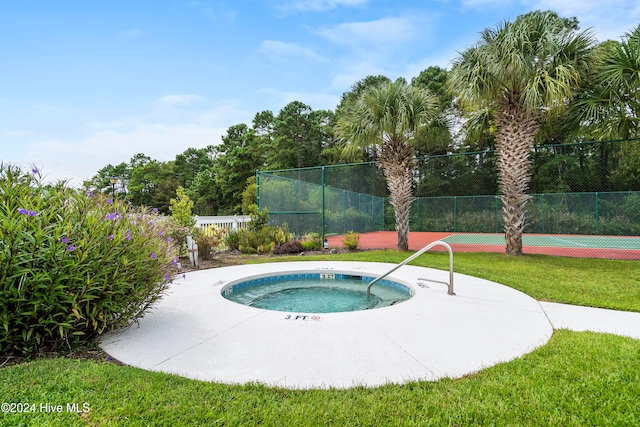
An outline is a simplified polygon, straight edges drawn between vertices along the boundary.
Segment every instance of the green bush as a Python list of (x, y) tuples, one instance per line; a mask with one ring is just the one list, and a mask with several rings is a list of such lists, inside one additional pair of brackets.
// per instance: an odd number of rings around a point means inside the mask
[(234, 251), (239, 250), (240, 240), (240, 230), (236, 229), (228, 230), (223, 239), (224, 243), (230, 251)]
[(181, 257), (185, 257), (188, 255), (187, 240), (187, 236), (191, 236), (195, 238), (199, 235), (199, 231), (197, 227), (192, 226), (188, 227), (183, 226), (176, 221), (173, 217), (164, 218), (164, 227), (165, 227), (167, 236), (172, 239), (177, 252), (177, 256)]
[(254, 230), (250, 228), (241, 229), (238, 234), (238, 248), (241, 252), (248, 253), (272, 253), (275, 247), (289, 241), (289, 234), (285, 224), (281, 227), (270, 225), (265, 226), (259, 230)]
[(176, 189), (176, 193), (177, 199), (170, 199), (170, 210), (174, 221), (182, 227), (189, 228), (193, 227), (195, 225), (196, 221), (192, 214), (192, 209), (194, 204), (187, 195), (184, 188), (181, 186)]
[(133, 209), (128, 205), (87, 191), (70, 188), (63, 182), (49, 187), (41, 184), (37, 170), (27, 173), (14, 166), (0, 165), (0, 330), (0, 354), (18, 353), (23, 355), (86, 342), (106, 330), (124, 326), (141, 317), (148, 308), (160, 298), (171, 278), (176, 260), (171, 240), (165, 233), (164, 222), (160, 216), (148, 210)]
[(237, 231), (237, 236), (233, 236), (227, 243), (231, 249), (231, 243), (236, 244), (235, 240), (237, 237), (237, 247), (241, 252), (248, 253), (266, 253), (273, 252), (276, 246), (283, 244), (289, 240), (290, 234), (287, 225), (278, 226), (268, 223), (268, 210), (259, 210), (255, 204), (250, 207), (250, 220), (245, 228)]
[(197, 234), (196, 243), (198, 247), (198, 255), (203, 260), (210, 260), (213, 256), (213, 251), (217, 250), (224, 237), (224, 230), (213, 225), (210, 225)]
[(323, 247), (323, 240), (321, 237), (320, 233), (306, 233), (302, 238), (301, 243), (305, 251), (320, 251)]
[(360, 234), (352, 230), (348, 232), (343, 236), (343, 245), (345, 249), (350, 250), (354, 250), (358, 248)]

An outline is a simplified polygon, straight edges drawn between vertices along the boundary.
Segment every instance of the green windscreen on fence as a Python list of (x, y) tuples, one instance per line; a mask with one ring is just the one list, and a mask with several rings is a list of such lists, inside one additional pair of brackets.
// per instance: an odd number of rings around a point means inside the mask
[(358, 232), (378, 231), (384, 229), (384, 197), (359, 191), (353, 191), (352, 188), (367, 187), (368, 191), (380, 192), (380, 182), (379, 177), (372, 176), (372, 164), (349, 165), (348, 174), (344, 169), (339, 172), (335, 168), (327, 167), (277, 171), (257, 172), (259, 207), (268, 209), (271, 220), (279, 224), (287, 223), (290, 231), (298, 235), (314, 232), (322, 235), (343, 234), (352, 230)]
[[(563, 193), (533, 194), (527, 204), (525, 233), (540, 234), (565, 234), (627, 236), (640, 236), (640, 191), (623, 192)], [(499, 196), (453, 196), (451, 197), (427, 197), (415, 199), (412, 205), (410, 224), (413, 231), (447, 231), (461, 233), (502, 233), (502, 203)], [(386, 224), (393, 224), (393, 211), (386, 219)]]
[[(526, 207), (525, 245), (556, 245), (568, 242), (577, 247), (619, 247), (640, 252), (640, 192), (640, 178), (631, 163), (624, 169), (620, 165), (634, 158), (628, 153), (640, 152), (640, 140), (625, 140), (536, 147), (532, 155), (531, 195)], [(271, 220), (277, 223), (287, 223), (291, 231), (298, 235), (314, 232), (322, 235), (343, 234), (349, 231), (365, 232), (395, 229), (394, 213), (389, 201), (385, 178), (377, 163), (365, 163), (257, 172), (259, 207), (268, 209)], [(410, 231), (494, 234), (488, 241), (502, 242), (499, 234), (503, 233), (502, 204), (498, 191), (495, 152), (489, 151), (435, 156), (416, 159), (414, 198), (411, 209)], [(543, 236), (569, 235), (584, 236), (576, 240)], [(463, 236), (450, 239), (463, 242)], [(620, 241), (625, 236), (633, 238)], [(606, 236), (612, 236), (609, 243)]]

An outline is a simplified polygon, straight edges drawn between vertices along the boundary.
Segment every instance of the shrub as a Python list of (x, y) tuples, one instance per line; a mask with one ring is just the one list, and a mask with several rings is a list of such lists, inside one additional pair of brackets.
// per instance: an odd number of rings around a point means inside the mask
[(298, 241), (289, 241), (275, 247), (274, 250), (274, 254), (298, 254), (304, 251), (303, 245)]
[[(268, 223), (268, 210), (259, 210), (255, 204), (250, 207), (251, 212), (250, 219), (246, 228), (242, 229), (237, 232), (237, 247), (241, 252), (248, 253), (268, 253), (273, 251), (275, 247), (288, 241), (290, 233), (286, 224), (279, 226), (273, 225)], [(230, 243), (235, 243), (235, 241), (230, 242), (226, 241), (231, 249)]]
[(170, 212), (171, 210), (173, 220), (181, 227), (190, 228), (194, 226), (196, 222), (192, 215), (192, 209), (194, 204), (187, 195), (184, 188), (181, 186), (177, 188), (176, 193), (177, 199), (170, 199)]
[(68, 345), (85, 343), (106, 330), (124, 326), (141, 317), (163, 294), (174, 270), (176, 260), (170, 237), (166, 237), (164, 222), (160, 216), (148, 210), (135, 209), (124, 203), (87, 192), (70, 188), (65, 183), (43, 186), (35, 169), (29, 174), (16, 167), (0, 165), (0, 330), (0, 354), (19, 353), (24, 355), (43, 350), (54, 350), (62, 344)]
[(165, 224), (167, 236), (171, 237), (177, 250), (177, 255), (180, 257), (185, 257), (188, 255), (187, 246), (187, 236), (199, 236), (199, 230), (195, 227), (186, 227), (179, 224), (173, 217), (165, 218), (164, 224)]
[(358, 248), (360, 234), (352, 230), (348, 232), (347, 232), (343, 238), (343, 245), (345, 249), (350, 250), (354, 250)]
[(301, 243), (305, 251), (317, 251), (323, 249), (323, 241), (321, 237), (320, 233), (308, 233), (302, 237)]
[(288, 230), (285, 225), (281, 227), (271, 225), (265, 226), (260, 230), (256, 231), (248, 228), (240, 230), (238, 234), (238, 248), (241, 252), (248, 253), (267, 253), (272, 252), (277, 245), (280, 245), (288, 241)]
[(230, 230), (224, 235), (223, 240), (228, 249), (231, 251), (239, 250), (240, 238), (240, 230)]
[(268, 209), (259, 209), (256, 204), (249, 205), (249, 210), (250, 220), (247, 224), (247, 228), (252, 231), (258, 232), (268, 225)]
[(212, 259), (213, 253), (218, 247), (223, 240), (224, 236), (224, 230), (214, 226), (215, 225), (210, 225), (199, 233), (196, 239), (196, 243), (198, 247), (198, 255), (203, 260), (208, 260)]

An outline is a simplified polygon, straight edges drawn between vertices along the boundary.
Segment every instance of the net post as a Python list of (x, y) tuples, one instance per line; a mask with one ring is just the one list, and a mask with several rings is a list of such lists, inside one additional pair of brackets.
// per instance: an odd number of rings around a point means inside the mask
[(321, 169), (321, 173), (322, 195), (322, 203), (321, 224), (321, 239), (324, 240), (325, 236), (325, 169), (324, 165)]
[(595, 234), (599, 236), (599, 193), (595, 191)]
[(260, 173), (259, 169), (256, 169), (256, 203), (258, 207), (259, 210), (260, 208)]

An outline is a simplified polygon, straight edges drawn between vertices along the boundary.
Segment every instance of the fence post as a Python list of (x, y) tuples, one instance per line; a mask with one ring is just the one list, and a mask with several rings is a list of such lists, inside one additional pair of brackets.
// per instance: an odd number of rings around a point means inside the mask
[(453, 231), (454, 233), (457, 232), (457, 196), (454, 196), (453, 199)]
[(256, 199), (257, 205), (259, 209), (261, 208), (260, 203), (260, 174), (258, 169), (256, 169)]
[(343, 233), (347, 232), (346, 228), (347, 224), (347, 215), (346, 213), (347, 209), (346, 207), (348, 203), (348, 199), (346, 190), (343, 189), (343, 198), (342, 196), (343, 202), (343, 222), (342, 220), (343, 228)]
[(595, 225), (595, 234), (598, 235), (599, 233), (599, 194), (597, 191), (595, 194), (595, 214), (596, 218)]
[(198, 268), (198, 248), (196, 243), (192, 237), (193, 236), (187, 236), (188, 256), (191, 263), (194, 267)]
[(498, 233), (499, 219), (499, 209), (498, 204), (499, 196), (495, 196), (494, 198), (495, 202), (495, 215), (494, 219), (495, 225), (495, 233)]
[(545, 193), (541, 194), (541, 211), (542, 219), (541, 217), (542, 232), (544, 235), (545, 231), (545, 214), (544, 205), (545, 207), (544, 200), (544, 194)]
[(321, 224), (321, 239), (324, 239), (325, 235), (325, 167), (323, 166), (321, 170), (322, 195), (322, 203)]

